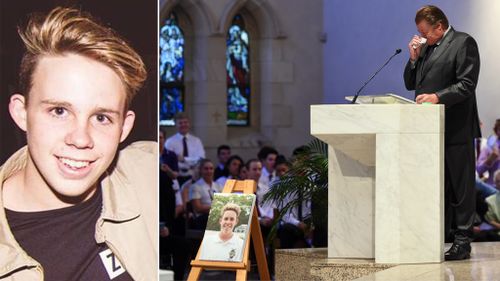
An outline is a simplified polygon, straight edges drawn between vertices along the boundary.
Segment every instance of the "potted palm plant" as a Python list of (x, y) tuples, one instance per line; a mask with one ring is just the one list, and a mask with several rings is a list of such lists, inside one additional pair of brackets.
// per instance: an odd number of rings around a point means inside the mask
[(290, 210), (298, 207), (304, 201), (311, 201), (311, 214), (303, 220), (313, 232), (313, 247), (327, 247), (328, 185), (328, 145), (318, 139), (314, 139), (296, 154), (292, 160), (289, 171), (278, 180), (272, 183), (269, 192), (264, 196), (264, 201), (278, 202), (278, 215), (275, 221), (268, 241), (272, 241), (276, 235), (279, 222), (284, 215)]

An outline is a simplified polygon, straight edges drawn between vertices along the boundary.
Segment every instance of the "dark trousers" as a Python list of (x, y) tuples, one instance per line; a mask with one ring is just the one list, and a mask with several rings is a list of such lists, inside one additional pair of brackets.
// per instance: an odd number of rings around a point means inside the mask
[(472, 139), (467, 144), (445, 145), (445, 237), (448, 242), (471, 242), (472, 238), (472, 229), (474, 221), (476, 204), (475, 179), (475, 159), (473, 142)]
[(190, 242), (185, 238), (172, 235), (165, 238), (160, 237), (160, 268), (165, 269), (172, 269), (174, 272), (174, 280), (184, 280), (184, 276), (189, 265), (191, 258), (191, 252), (192, 246)]

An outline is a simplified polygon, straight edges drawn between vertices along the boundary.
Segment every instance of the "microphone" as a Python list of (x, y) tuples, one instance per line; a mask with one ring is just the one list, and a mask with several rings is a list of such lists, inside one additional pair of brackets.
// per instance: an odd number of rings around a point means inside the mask
[(394, 54), (391, 56), (389, 58), (373, 75), (369, 78), (357, 92), (354, 97), (351, 103), (351, 104), (355, 104), (356, 101), (360, 93), (371, 80), (387, 65), (393, 58), (394, 57), (400, 53), (401, 53), (402, 50), (398, 48), (399, 49), (396, 49)]

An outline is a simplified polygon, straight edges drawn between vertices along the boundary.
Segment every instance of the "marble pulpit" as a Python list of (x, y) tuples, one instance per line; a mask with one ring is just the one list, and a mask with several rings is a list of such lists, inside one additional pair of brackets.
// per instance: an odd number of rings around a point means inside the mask
[(311, 134), (327, 143), (329, 148), (328, 258), (362, 258), (375, 259), (375, 263), (425, 263), (442, 262), (444, 253), (444, 107), (439, 105), (394, 104), (358, 104), (354, 105), (311, 105)]

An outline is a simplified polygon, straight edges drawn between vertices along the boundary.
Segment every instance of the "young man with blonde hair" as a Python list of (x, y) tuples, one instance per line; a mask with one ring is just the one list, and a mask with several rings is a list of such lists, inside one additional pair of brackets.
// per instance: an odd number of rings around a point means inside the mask
[(153, 143), (137, 142), (118, 152), (118, 144), (126, 139), (134, 124), (135, 114), (129, 108), (130, 102), (147, 77), (144, 63), (138, 54), (112, 30), (99, 24), (91, 16), (75, 9), (58, 7), (45, 15), (32, 15), (26, 27), (18, 30), (26, 49), (21, 63), (19, 92), (10, 97), (9, 111), (15, 123), (27, 134), (27, 145), (9, 158), (0, 169), (0, 279), (23, 280), (155, 280), (157, 276), (157, 246), (158, 230), (157, 221), (157, 146)]
[(237, 204), (229, 202), (222, 208), (219, 219), (220, 231), (211, 235), (205, 235), (202, 245), (202, 251), (201, 255), (203, 259), (211, 260), (230, 261), (242, 261), (243, 239), (236, 233), (234, 233), (234, 228), (239, 224), (239, 216), (241, 212), (241, 208)]

